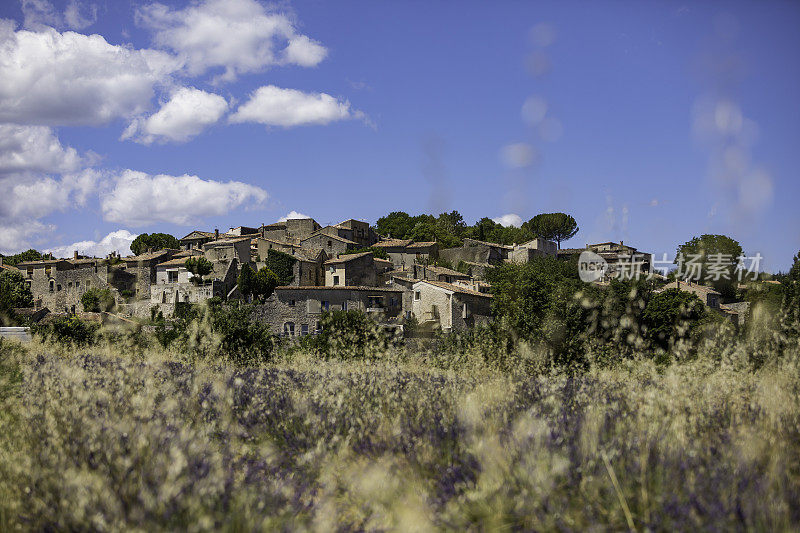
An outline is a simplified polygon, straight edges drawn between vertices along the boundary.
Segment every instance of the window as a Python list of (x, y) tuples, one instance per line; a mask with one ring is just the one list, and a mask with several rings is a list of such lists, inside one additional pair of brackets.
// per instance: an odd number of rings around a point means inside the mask
[(294, 336), (295, 326), (296, 325), (292, 322), (286, 322), (284, 325), (284, 332), (283, 330), (284, 335), (289, 336)]
[(308, 335), (309, 333), (309, 328), (308, 324), (302, 324), (301, 327), (301, 335)]
[(57, 291), (61, 291), (62, 289), (62, 288), (61, 284), (58, 284), (57, 287)]
[(340, 278), (337, 274), (336, 276), (333, 276), (333, 284), (334, 286), (339, 285)]
[(421, 291), (415, 291), (414, 297), (416, 301), (421, 299)]
[(168, 276), (168, 283), (177, 283), (178, 281), (178, 271), (169, 271), (167, 272)]
[(294, 307), (296, 303), (297, 302), (293, 299), (290, 299), (288, 303), (288, 305)]
[(348, 309), (348, 305), (347, 301), (344, 301), (342, 304), (342, 311), (347, 311)]
[(52, 280), (50, 280), (49, 285), (49, 292), (54, 292), (55, 284), (56, 283)]
[(72, 289), (73, 285), (73, 283), (72, 282), (68, 282), (68, 286), (67, 284), (68, 289)]
[(329, 248), (332, 247), (332, 242), (333, 241), (329, 240), (327, 241), (327, 245)]
[(75, 284), (75, 286), (76, 290), (80, 289), (80, 281), (76, 281)]
[(321, 309), (324, 311), (328, 311), (330, 307), (330, 302), (328, 301), (323, 300), (322, 302), (321, 300)]
[(465, 302), (463, 305), (462, 314), (462, 318), (468, 318), (469, 316), (469, 311), (467, 303)]
[(91, 280), (86, 280), (86, 287), (88, 291), (91, 287)]
[(368, 308), (382, 308), (383, 306), (383, 297), (379, 296), (369, 296), (368, 299)]

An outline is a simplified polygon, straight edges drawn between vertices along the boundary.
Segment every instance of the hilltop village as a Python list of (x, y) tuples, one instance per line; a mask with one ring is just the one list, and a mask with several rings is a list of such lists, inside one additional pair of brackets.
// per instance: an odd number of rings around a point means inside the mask
[[(316, 333), (322, 312), (340, 310), (361, 310), (386, 326), (399, 326), (413, 318), (420, 331), (458, 332), (490, 320), (492, 299), (488, 271), (504, 263), (525, 263), (543, 255), (568, 261), (588, 249), (603, 257), (613, 274), (615, 265), (632, 256), (639, 257), (643, 274), (652, 270), (652, 256), (622, 242), (587, 244), (585, 248), (560, 249), (556, 242), (540, 238), (512, 245), (464, 238), (460, 246), (444, 248), (436, 241), (417, 242), (379, 234), (369, 223), (352, 219), (323, 227), (311, 218), (296, 218), (255, 228), (239, 226), (226, 232), (192, 231), (179, 240), (179, 248), (152, 250), (125, 258), (113, 253), (105, 258), (81, 257), (76, 250), (72, 258), (20, 262), (16, 266), (28, 283), (35, 303), (26, 313), (34, 319), (49, 314), (80, 314), (83, 294), (93, 289), (107, 289), (113, 297), (117, 314), (122, 317), (171, 316), (182, 303), (199, 303), (215, 297), (224, 301), (251, 300), (253, 295), (242, 294), (240, 276), (245, 268), (257, 272), (267, 266), (278, 275), (279, 282), (258, 307), (256, 317), (269, 324), (274, 334), (290, 337)], [(719, 309), (718, 293), (706, 286), (679, 282), (677, 287), (696, 293), (708, 307)], [(191, 271), (192, 260), (202, 258), (207, 266), (204, 274)]]

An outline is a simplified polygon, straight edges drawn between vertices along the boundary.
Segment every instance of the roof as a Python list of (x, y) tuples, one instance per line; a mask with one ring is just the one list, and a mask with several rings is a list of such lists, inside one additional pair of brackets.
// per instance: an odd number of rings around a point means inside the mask
[(379, 241), (371, 246), (379, 248), (392, 247), (399, 247), (404, 248), (408, 246), (412, 243), (412, 239), (387, 239), (389, 240)]
[(381, 263), (389, 265), (393, 265), (392, 261), (386, 259), (378, 258), (374, 258), (374, 262), (379, 263)]
[(286, 241), (282, 241), (274, 239), (271, 239), (263, 237), (256, 237), (255, 241), (261, 240), (282, 246), (298, 248), (302, 247), (298, 244), (293, 243)]
[(693, 289), (702, 292), (713, 294), (721, 294), (711, 287), (690, 282), (686, 281), (681, 281), (678, 287), (677, 282), (673, 282), (669, 283), (662, 288), (662, 292), (664, 290), (678, 288), (681, 290)]
[(184, 266), (185, 268), (185, 265), (187, 258), (183, 257), (181, 258), (174, 258), (168, 261), (161, 263), (158, 264), (157, 267), (172, 266)]
[(312, 263), (317, 263), (321, 251), (317, 251), (315, 255), (313, 250), (311, 251), (300, 248), (296, 249), (298, 250), (293, 250), (290, 255), (295, 258), (301, 261)]
[(437, 245), (437, 242), (433, 241), (428, 241), (426, 242), (413, 242), (407, 245), (407, 248), (424, 248), (431, 247)]
[(469, 277), (469, 275), (459, 271), (452, 269), (444, 267), (436, 266), (425, 266), (424, 268), (437, 274), (444, 275), (464, 277)]
[(16, 272), (20, 272), (20, 270), (12, 265), (0, 264), (0, 269)]
[(205, 238), (213, 238), (217, 235), (213, 232), (207, 232), (196, 230), (190, 233), (179, 240), (181, 241), (186, 240), (191, 240)]
[(351, 240), (341, 237), (337, 235), (332, 235), (324, 233), (317, 231), (305, 239), (302, 239), (301, 242), (305, 242), (313, 238), (321, 236), (331, 239), (346, 243), (347, 244), (358, 244)]
[(181, 257), (186, 258), (194, 256), (200, 256), (204, 254), (200, 251), (195, 249), (188, 249), (190, 250), (185, 250), (178, 252), (173, 256), (176, 258)]
[(348, 254), (343, 254), (339, 257), (325, 261), (325, 264), (335, 264), (348, 262), (364, 257), (368, 255), (372, 256), (372, 252), (360, 252), (362, 253)]
[(222, 238), (208, 242), (203, 245), (206, 247), (212, 247), (228, 245), (234, 244), (243, 241), (252, 239), (252, 237), (248, 235), (249, 236), (234, 237), (230, 237)]
[(559, 249), (557, 250), (557, 254), (567, 255), (570, 254), (579, 254), (588, 249), (584, 248), (565, 248), (563, 249)]
[(277, 290), (325, 290), (338, 291), (345, 290), (375, 292), (387, 292), (402, 293), (403, 289), (397, 289), (385, 287), (350, 286), (279, 286), (274, 289)]
[(492, 298), (492, 295), (479, 292), (468, 289), (462, 286), (444, 282), (427, 280), (422, 280), (417, 283), (423, 283), (431, 285), (435, 287), (450, 291), (456, 293), (464, 294), (481, 297)]
[(121, 259), (126, 262), (144, 262), (159, 258), (163, 256), (173, 252), (177, 252), (176, 250), (168, 249), (163, 249), (145, 253), (135, 256), (129, 256)]
[(468, 240), (469, 241), (491, 247), (506, 249), (513, 249), (513, 246), (506, 245), (485, 241), (481, 241), (476, 239), (468, 238), (463, 239), (465, 246)]
[(43, 266), (52, 265), (61, 262), (67, 262), (67, 259), (47, 259), (43, 260), (28, 261), (20, 262), (16, 265), (19, 270), (23, 267), (34, 266)]
[(282, 222), (278, 222), (262, 226), (262, 228), (277, 229), (285, 229), (286, 227), (286, 222), (284, 221)]

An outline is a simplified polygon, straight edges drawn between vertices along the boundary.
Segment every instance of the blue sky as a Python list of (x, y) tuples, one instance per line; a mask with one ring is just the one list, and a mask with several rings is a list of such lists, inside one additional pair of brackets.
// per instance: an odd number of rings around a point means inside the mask
[(121, 248), (138, 232), (166, 231), (180, 237), (192, 230), (270, 223), (294, 211), (331, 224), (350, 217), (372, 221), (393, 210), (436, 213), (458, 209), (470, 223), (484, 216), (524, 221), (540, 212), (565, 211), (574, 215), (582, 229), (566, 246), (619, 239), (650, 252), (673, 254), (677, 245), (701, 233), (723, 233), (740, 240), (747, 254), (761, 253), (768, 270), (787, 269), (800, 246), (800, 150), (800, 4), (787, 2), (576, 2), (298, 2), (269, 4), (248, 0), (185, 2), (30, 0), (0, 5), (0, 46), (0, 183), (6, 192), (0, 200), (0, 252), (33, 247), (66, 253), (75, 248), (94, 253)]

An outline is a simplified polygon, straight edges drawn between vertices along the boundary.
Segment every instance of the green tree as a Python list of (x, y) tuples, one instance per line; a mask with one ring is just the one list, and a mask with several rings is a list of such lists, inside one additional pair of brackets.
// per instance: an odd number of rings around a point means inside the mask
[(782, 310), (782, 316), (781, 320), (784, 331), (789, 335), (796, 336), (800, 335), (800, 252), (794, 257), (794, 262), (789, 272), (782, 280), (783, 291)]
[(163, 233), (154, 233), (150, 234), (144, 233), (136, 237), (130, 246), (131, 250), (134, 255), (139, 255), (145, 253), (149, 248), (153, 251), (164, 249), (176, 249), (180, 248), (180, 243), (174, 236)]
[(102, 312), (111, 310), (114, 307), (115, 303), (114, 297), (109, 289), (92, 288), (86, 291), (81, 298), (81, 303), (85, 312)]
[(404, 239), (410, 234), (417, 221), (415, 217), (410, 216), (408, 213), (401, 211), (396, 211), (378, 219), (376, 225), (377, 232), (382, 235), (391, 236), (391, 238)]
[(29, 249), (29, 250), (13, 255), (3, 257), (3, 264), (14, 266), (22, 262), (35, 261), (46, 259), (52, 259), (52, 254), (42, 254), (34, 249)]
[(33, 306), (33, 297), (27, 282), (21, 273), (9, 270), (2, 270), (0, 273), (0, 324), (4, 324), (13, 317), (13, 309), (29, 307)]
[(689, 338), (691, 331), (706, 314), (704, 305), (695, 294), (677, 289), (668, 289), (653, 296), (647, 304), (642, 315), (642, 322), (646, 329), (645, 333), (647, 338), (665, 349), (678, 340)]
[(524, 224), (534, 237), (539, 237), (554, 241), (558, 244), (559, 249), (562, 241), (568, 240), (574, 236), (579, 230), (578, 224), (572, 216), (561, 212), (551, 213), (538, 214)]
[(320, 357), (326, 359), (334, 358), (349, 360), (357, 360), (372, 359), (384, 352), (391, 342), (391, 336), (384, 332), (379, 325), (362, 311), (333, 311), (323, 313), (320, 319), (320, 333), (312, 336), (305, 336), (301, 341), (304, 348), (316, 353)]
[(262, 267), (255, 276), (253, 291), (253, 295), (263, 300), (269, 298), (274, 291), (275, 288), (280, 285), (279, 276), (266, 267)]
[[(696, 273), (699, 278), (699, 282), (708, 284), (721, 293), (722, 297), (728, 300), (734, 299), (736, 295), (735, 281), (737, 277), (735, 270), (739, 258), (742, 254), (742, 246), (735, 240), (725, 235), (705, 234), (699, 237), (695, 237), (678, 247), (677, 254), (675, 261), (677, 265), (682, 259), (681, 271), (677, 274), (693, 277)], [(689, 266), (697, 264), (697, 270), (692, 270), (695, 266)]]
[(240, 271), (237, 282), (239, 290), (244, 297), (246, 298), (254, 294), (256, 286), (256, 274), (248, 264), (244, 264)]
[(279, 281), (277, 285), (290, 285), (294, 278), (294, 265), (298, 260), (291, 255), (274, 249), (268, 250), (265, 267), (276, 275)]
[(185, 265), (188, 271), (193, 274), (192, 282), (199, 286), (203, 281), (203, 277), (211, 273), (213, 269), (212, 263), (204, 257), (200, 256), (198, 257), (191, 257), (185, 261)]

